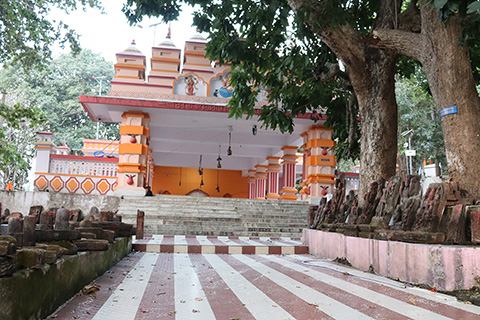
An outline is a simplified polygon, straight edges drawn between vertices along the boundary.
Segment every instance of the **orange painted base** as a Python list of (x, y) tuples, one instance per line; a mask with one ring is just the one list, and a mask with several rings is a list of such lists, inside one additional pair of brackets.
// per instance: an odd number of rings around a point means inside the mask
[(280, 198), (279, 194), (274, 193), (270, 193), (266, 195), (266, 199), (275, 200)]
[(280, 196), (280, 199), (283, 200), (296, 200), (299, 198), (295, 195), (289, 194), (284, 194)]

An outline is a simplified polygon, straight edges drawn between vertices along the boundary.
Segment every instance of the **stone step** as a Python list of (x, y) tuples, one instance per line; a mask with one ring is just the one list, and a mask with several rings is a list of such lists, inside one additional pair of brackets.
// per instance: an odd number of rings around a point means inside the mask
[(203, 235), (256, 236), (260, 235), (271, 236), (300, 236), (303, 228), (307, 226), (308, 220), (308, 203), (301, 201), (277, 201), (221, 198), (198, 198), (183, 196), (157, 195), (153, 197), (144, 197), (124, 196), (120, 204), (118, 213), (122, 214), (124, 222), (136, 224), (136, 215), (138, 209), (145, 212), (145, 233), (182, 235), (187, 234)]

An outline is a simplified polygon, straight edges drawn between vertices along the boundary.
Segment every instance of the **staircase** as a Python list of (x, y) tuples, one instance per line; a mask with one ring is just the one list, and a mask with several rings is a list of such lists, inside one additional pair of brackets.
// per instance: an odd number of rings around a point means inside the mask
[(302, 229), (308, 226), (308, 203), (303, 201), (277, 201), (222, 198), (161, 195), (149, 197), (124, 196), (119, 205), (118, 213), (123, 215), (123, 220), (128, 223), (136, 224), (136, 215), (137, 209), (145, 212), (145, 234), (168, 235), (191, 235), (265, 237), (301, 237)]

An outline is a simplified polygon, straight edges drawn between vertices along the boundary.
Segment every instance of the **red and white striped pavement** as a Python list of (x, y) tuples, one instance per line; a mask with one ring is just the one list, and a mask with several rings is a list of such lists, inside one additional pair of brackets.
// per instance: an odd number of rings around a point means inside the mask
[(271, 237), (250, 237), (228, 236), (206, 236), (162, 235), (154, 235), (141, 240), (133, 239), (133, 250), (154, 253), (190, 253), (213, 254), (303, 254), (308, 253), (308, 247), (302, 244), (301, 238)]
[(456, 301), (454, 297), (414, 287), (406, 287), (401, 283), (306, 255), (273, 255), (161, 253), (150, 253), (138, 252), (130, 255), (95, 281), (102, 288), (94, 295), (77, 295), (51, 317), (59, 319), (131, 320), (136, 319), (219, 319), (223, 320), (242, 319), (264, 319), (268, 320), (295, 319), (415, 319), (480, 319), (480, 307)]

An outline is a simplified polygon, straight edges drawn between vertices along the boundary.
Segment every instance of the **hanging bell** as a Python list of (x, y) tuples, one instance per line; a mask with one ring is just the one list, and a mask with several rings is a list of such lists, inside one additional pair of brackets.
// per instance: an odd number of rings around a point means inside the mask
[(231, 147), (229, 145), (227, 152), (227, 156), (231, 156), (233, 154), (232, 151)]

